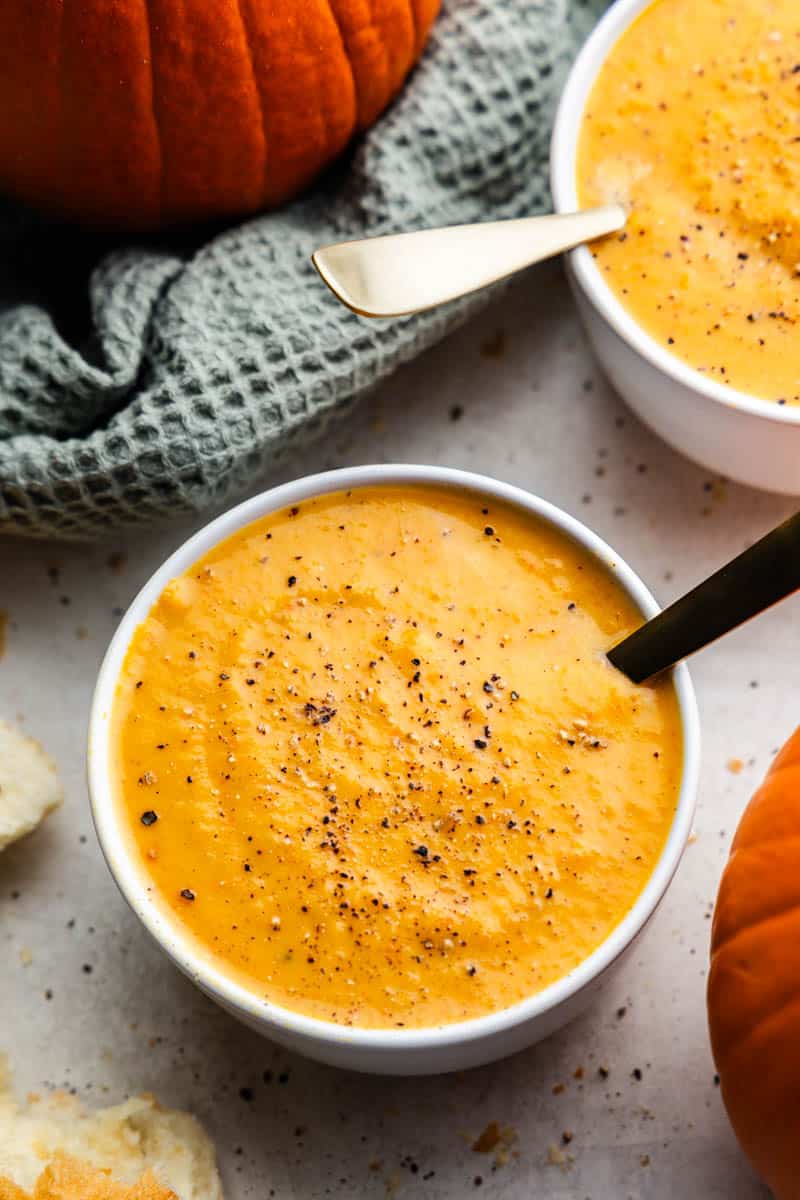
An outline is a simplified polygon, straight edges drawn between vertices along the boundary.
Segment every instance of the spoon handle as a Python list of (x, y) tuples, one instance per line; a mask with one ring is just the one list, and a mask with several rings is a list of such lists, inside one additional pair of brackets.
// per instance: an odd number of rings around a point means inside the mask
[(608, 659), (635, 683), (641, 683), (709, 644), (800, 588), (800, 513), (797, 513), (699, 585), (626, 638), (609, 652)]
[(450, 301), (498, 281), (526, 267), (625, 226), (626, 214), (620, 206), (612, 205), (571, 213), (447, 227), (334, 244), (316, 250), (311, 259), (325, 283), (348, 308), (360, 315), (370, 317), (405, 316)]

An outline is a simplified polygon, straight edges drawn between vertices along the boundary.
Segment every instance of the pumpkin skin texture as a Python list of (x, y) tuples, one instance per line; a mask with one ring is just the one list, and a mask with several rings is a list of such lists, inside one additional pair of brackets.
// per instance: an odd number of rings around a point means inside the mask
[(281, 204), (303, 188), (342, 151), (354, 134), (370, 125), (395, 96), (422, 49), (441, 0), (34, 0), (1, 0), (0, 5), (0, 190), (54, 214), (105, 228), (146, 229), (245, 214)]
[(779, 754), (740, 822), (719, 890), (712, 931), (708, 1008), (711, 1041), (723, 1097), (735, 1133), (748, 1157), (779, 1200), (800, 1199), (800, 729)]

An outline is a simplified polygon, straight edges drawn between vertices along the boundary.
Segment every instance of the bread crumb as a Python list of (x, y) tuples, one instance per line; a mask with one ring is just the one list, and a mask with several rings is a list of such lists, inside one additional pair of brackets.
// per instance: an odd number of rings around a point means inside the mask
[(742, 759), (738, 758), (732, 758), (728, 761), (727, 766), (728, 770), (733, 774), (737, 775), (741, 773), (745, 765)]
[(552, 1143), (548, 1146), (547, 1161), (547, 1165), (558, 1167), (565, 1173), (569, 1171), (575, 1162), (574, 1156), (569, 1153), (565, 1153), (556, 1143)]
[(5, 721), (0, 720), (0, 850), (33, 831), (43, 818), (62, 803), (63, 790), (53, 763), (38, 743)]
[(501, 1132), (499, 1124), (495, 1121), (490, 1121), (480, 1135), (472, 1144), (472, 1151), (479, 1153), (487, 1153), (495, 1149), (501, 1140)]
[(518, 1136), (513, 1126), (501, 1127), (497, 1121), (490, 1121), (479, 1136), (471, 1145), (473, 1151), (479, 1153), (486, 1153), (495, 1152), (494, 1165), (498, 1167), (506, 1165), (509, 1160), (509, 1151)]

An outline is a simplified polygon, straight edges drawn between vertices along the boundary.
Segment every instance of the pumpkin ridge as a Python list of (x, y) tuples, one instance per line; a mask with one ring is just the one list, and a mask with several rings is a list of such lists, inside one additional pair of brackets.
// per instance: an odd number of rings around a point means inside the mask
[[(355, 126), (351, 133), (351, 137), (360, 124), (359, 103), (359, 92), (358, 83), (352, 61), (351, 61), (343, 28), (336, 9), (336, 0), (328, 0), (328, 6), (334, 24), (337, 30), (341, 44), (344, 59), (347, 64), (352, 83), (355, 100)], [(327, 118), (325, 118), (326, 126), (326, 132), (329, 132)]]
[[(367, 5), (369, 9), (369, 17), (383, 56), (384, 72), (385, 79), (392, 79), (395, 74), (395, 67), (397, 59), (397, 52), (391, 53), (391, 41), (387, 47), (385, 36), (380, 36), (381, 26), (375, 16), (374, 0), (367, 0)], [(405, 78), (410, 70), (410, 61), (405, 61), (401, 78)], [(387, 97), (380, 112), (383, 112), (391, 101)], [(411, 29), (414, 29), (414, 19), (409, 11), (409, 19), (411, 23)], [(411, 54), (414, 49), (414, 43), (411, 43)], [(390, 96), (395, 94), (395, 90), (391, 89)]]
[(414, 53), (419, 55), (421, 46), (421, 28), (417, 21), (417, 15), (414, 0), (408, 0), (408, 4), (411, 23), (413, 34), (413, 39)]
[(728, 860), (728, 865), (732, 862), (739, 856), (749, 851), (779, 845), (784, 845), (795, 842), (800, 843), (800, 832), (796, 834), (783, 834), (779, 836), (751, 841), (746, 841), (741, 845), (734, 845)]
[(263, 161), (261, 190), (262, 196), (266, 188), (267, 165), (269, 152), (267, 138), (265, 109), (259, 79), (257, 75), (249, 22), (242, 4), (242, 0), (234, 0), (234, 4), (237, 11), (242, 28), (255, 94), (257, 98), (262, 132), (263, 152)]
[(712, 950), (712, 958), (724, 949), (729, 949), (741, 935), (757, 930), (773, 921), (784, 919), (794, 914), (800, 914), (800, 900), (784, 906), (755, 920), (741, 926), (719, 941), (715, 941)]
[(54, 70), (57, 78), (57, 117), (54, 125), (57, 132), (58, 168), (56, 175), (60, 185), (65, 166), (63, 151), (65, 144), (63, 124), (64, 124), (65, 107), (63, 103), (63, 99), (65, 84), (64, 74), (65, 46), (65, 36), (64, 4), (58, 8), (59, 15), (57, 56)]
[(142, 0), (148, 33), (148, 53), (150, 72), (150, 103), (153, 125), (158, 156), (158, 213), (160, 218), (163, 211), (163, 195), (165, 176), (163, 156), (163, 143), (159, 120), (158, 107), (156, 101), (156, 77), (154, 61), (153, 40), (153, 27), (150, 0)]
[(412, 13), (412, 23), (417, 35), (415, 46), (415, 57), (412, 68), (418, 60), (425, 46), (435, 14), (440, 0), (409, 0)]
[[(385, 77), (390, 79), (392, 75), (392, 61), (383, 37), (379, 36), (380, 26), (375, 18), (374, 0), (365, 0), (369, 13), (369, 27), (375, 32), (376, 40), (380, 46), (381, 50), (383, 70)], [(362, 125), (362, 119), (359, 119), (359, 125)]]
[(63, 181), (68, 185), (70, 172), (70, 157), (75, 150), (76, 140), (65, 99), (68, 94), (68, 52), (68, 7), (71, 0), (64, 0), (60, 7), (58, 66), (58, 117), (56, 125), (58, 135), (57, 146), (60, 153), (63, 174), (67, 178)]
[(769, 1013), (761, 1017), (740, 1037), (730, 1042), (727, 1046), (717, 1047), (715, 1057), (718, 1066), (720, 1065), (719, 1060), (731, 1054), (735, 1054), (746, 1049), (754, 1036), (769, 1029), (773, 1022), (778, 1021), (782, 1022), (786, 1020), (786, 1014), (796, 1007), (800, 1017), (800, 992), (795, 992), (791, 997), (783, 1002), (776, 1008), (772, 1008)]

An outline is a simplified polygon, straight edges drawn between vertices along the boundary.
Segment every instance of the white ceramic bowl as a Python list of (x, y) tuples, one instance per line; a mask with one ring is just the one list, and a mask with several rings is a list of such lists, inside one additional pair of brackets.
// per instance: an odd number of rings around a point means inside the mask
[(675, 669), (675, 683), (682, 721), (684, 769), (675, 817), (666, 843), (647, 886), (625, 918), (600, 947), (567, 976), (513, 1007), (473, 1020), (431, 1028), (405, 1030), (348, 1028), (299, 1014), (260, 1000), (198, 954), (173, 918), (147, 894), (145, 875), (131, 853), (114, 793), (115, 764), (110, 736), (110, 716), (119, 673), (133, 634), (167, 583), (220, 541), (261, 516), (330, 491), (373, 485), (424, 483), (477, 492), (494, 501), (506, 501), (560, 529), (601, 563), (616, 579), (646, 618), (658, 612), (657, 604), (638, 577), (601, 539), (573, 518), (548, 503), (514, 487), (481, 476), (439, 467), (382, 465), (344, 469), (293, 481), (246, 501), (209, 524), (180, 547), (149, 580), (123, 618), (102, 664), (92, 705), (89, 734), (88, 775), (93, 817), (98, 837), (112, 875), (137, 916), (178, 967), (212, 998), (247, 1024), (278, 1043), (316, 1059), (342, 1067), (387, 1074), (428, 1074), (466, 1068), (505, 1056), (544, 1037), (576, 1015), (642, 930), (665, 892), (687, 843), (695, 805), (699, 752), (699, 724), (693, 689), (685, 665)]
[[(640, 418), (673, 447), (716, 473), (762, 489), (793, 495), (800, 494), (800, 408), (783, 406), (729, 388), (704, 376), (667, 351), (639, 326), (606, 283), (589, 250), (583, 245), (570, 253), (567, 270), (585, 327), (600, 361), (614, 386)], [(615, 43), (651, 0), (618, 0), (608, 10), (586, 42), (570, 72), (559, 104), (551, 144), (551, 186), (556, 212), (572, 212), (578, 208), (576, 169), (577, 144), (586, 102), (599, 71)]]

